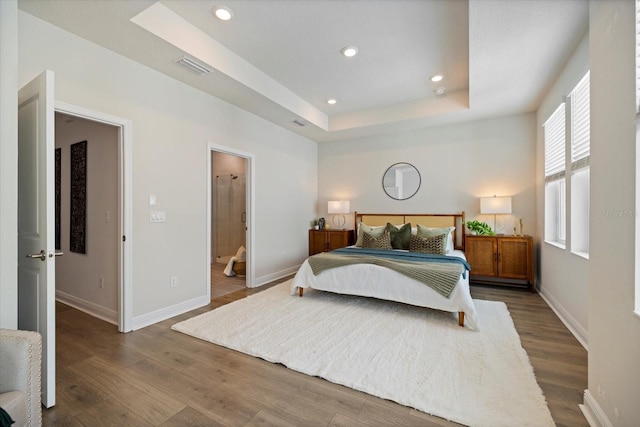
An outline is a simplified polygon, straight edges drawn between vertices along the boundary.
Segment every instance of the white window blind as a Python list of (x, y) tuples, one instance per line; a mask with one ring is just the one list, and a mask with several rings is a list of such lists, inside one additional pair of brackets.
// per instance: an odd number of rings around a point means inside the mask
[(565, 121), (565, 103), (562, 103), (554, 112), (544, 124), (545, 154), (545, 181), (549, 182), (564, 177), (565, 173), (565, 140), (566, 136)]
[(590, 71), (585, 75), (570, 94), (571, 104), (571, 124), (572, 128), (571, 137), (571, 153), (572, 171), (589, 165), (590, 147)]

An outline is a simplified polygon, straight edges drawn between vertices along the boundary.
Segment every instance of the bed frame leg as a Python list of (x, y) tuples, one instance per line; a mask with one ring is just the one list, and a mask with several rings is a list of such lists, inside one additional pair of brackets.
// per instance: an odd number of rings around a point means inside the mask
[(464, 327), (464, 316), (465, 316), (464, 312), (460, 311), (458, 314), (458, 320), (459, 326)]
[(299, 297), (302, 297), (303, 295), (303, 288), (301, 287), (298, 288), (299, 293)]

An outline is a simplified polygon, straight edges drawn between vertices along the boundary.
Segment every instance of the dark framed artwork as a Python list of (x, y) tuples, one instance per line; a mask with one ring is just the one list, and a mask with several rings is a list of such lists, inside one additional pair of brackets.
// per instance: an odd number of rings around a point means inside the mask
[(55, 249), (61, 249), (61, 162), (62, 148), (56, 148), (55, 151), (55, 220)]
[(87, 182), (87, 141), (83, 141), (70, 145), (70, 251), (83, 254), (86, 254), (86, 212), (87, 202), (86, 198), (87, 194), (86, 186)]

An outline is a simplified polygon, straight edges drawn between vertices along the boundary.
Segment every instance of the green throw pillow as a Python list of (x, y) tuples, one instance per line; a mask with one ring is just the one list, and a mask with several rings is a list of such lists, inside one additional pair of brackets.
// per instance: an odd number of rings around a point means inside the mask
[(385, 230), (387, 232), (390, 234), (391, 245), (393, 249), (401, 249), (408, 250), (410, 245), (411, 229), (411, 224), (409, 223), (405, 224), (399, 228), (389, 223), (387, 223)]
[(364, 223), (360, 223), (358, 229), (358, 233), (357, 240), (355, 246), (359, 247), (363, 247), (363, 235), (365, 232), (369, 233), (374, 236), (379, 237), (384, 233), (385, 227), (380, 226), (378, 227), (373, 227), (369, 226)]

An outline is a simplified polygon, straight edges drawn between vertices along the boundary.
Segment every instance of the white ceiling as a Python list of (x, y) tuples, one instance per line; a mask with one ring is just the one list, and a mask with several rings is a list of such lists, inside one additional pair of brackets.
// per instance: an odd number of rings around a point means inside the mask
[[(588, 2), (580, 0), (388, 0), (207, 0), (117, 1), (19, 0), (20, 9), (62, 28), (316, 141), (336, 140), (531, 111), (535, 111), (546, 91), (588, 29)], [(176, 65), (175, 61), (184, 55), (198, 60), (215, 72), (199, 76)], [(212, 7), (223, 3), (235, 13), (231, 21), (223, 22), (212, 16)], [(352, 58), (344, 58), (339, 51), (348, 44), (358, 46), (359, 54)], [(437, 73), (445, 75), (442, 83), (432, 83), (429, 78)], [(434, 91), (439, 85), (446, 88), (445, 96), (436, 96)], [(308, 126), (300, 127), (292, 122), (302, 118)], [(331, 107), (325, 102), (335, 97), (339, 102)]]

